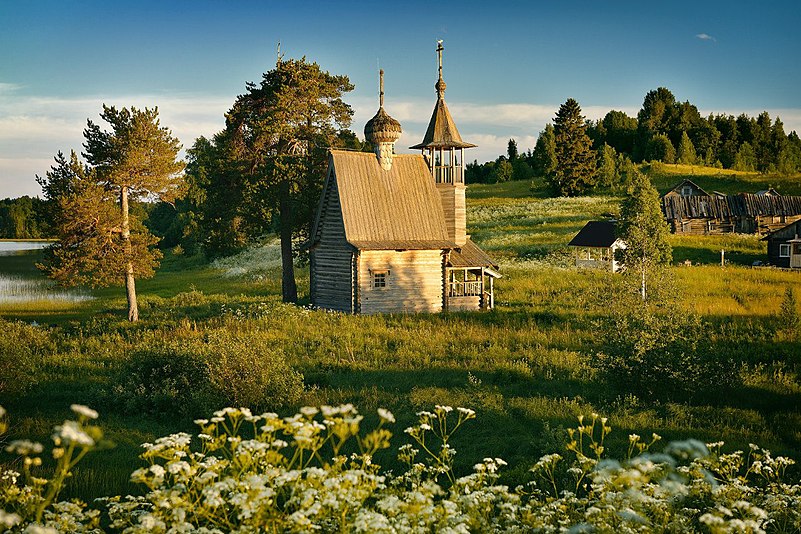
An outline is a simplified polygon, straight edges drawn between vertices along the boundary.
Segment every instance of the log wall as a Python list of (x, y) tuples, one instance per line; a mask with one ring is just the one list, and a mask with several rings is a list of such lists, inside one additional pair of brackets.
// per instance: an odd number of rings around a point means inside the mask
[[(384, 313), (438, 312), (442, 310), (443, 296), (443, 263), (442, 250), (412, 250), (404, 251), (361, 251), (357, 262), (358, 310), (364, 314)], [(385, 288), (373, 288), (373, 271), (387, 272)]]
[(339, 198), (335, 179), (330, 179), (327, 188), (320, 218), (320, 242), (311, 252), (310, 276), (312, 304), (319, 307), (351, 313), (355, 311), (354, 301), (353, 254), (352, 247), (347, 243)]

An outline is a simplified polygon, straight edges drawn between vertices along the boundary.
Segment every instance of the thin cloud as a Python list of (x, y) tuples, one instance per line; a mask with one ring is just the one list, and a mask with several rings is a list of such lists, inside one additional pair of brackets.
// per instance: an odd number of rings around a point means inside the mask
[(700, 33), (696, 35), (696, 38), (706, 41), (717, 42), (716, 38), (706, 33)]

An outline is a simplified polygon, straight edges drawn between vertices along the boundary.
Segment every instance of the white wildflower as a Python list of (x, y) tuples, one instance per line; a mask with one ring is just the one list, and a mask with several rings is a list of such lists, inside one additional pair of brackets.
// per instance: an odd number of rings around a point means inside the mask
[(383, 422), (392, 423), (396, 422), (394, 415), (390, 411), (383, 408), (377, 408), (377, 412), (380, 418)]
[(23, 456), (27, 456), (42, 453), (44, 447), (40, 443), (27, 440), (14, 440), (5, 448), (6, 452)]
[(95, 441), (81, 428), (80, 424), (74, 421), (65, 421), (63, 425), (59, 425), (54, 428), (53, 438), (56, 444), (72, 444), (83, 447), (91, 447), (95, 445)]
[(80, 416), (86, 417), (88, 419), (98, 419), (98, 412), (84, 405), (77, 404), (73, 404), (69, 407), (73, 412)]

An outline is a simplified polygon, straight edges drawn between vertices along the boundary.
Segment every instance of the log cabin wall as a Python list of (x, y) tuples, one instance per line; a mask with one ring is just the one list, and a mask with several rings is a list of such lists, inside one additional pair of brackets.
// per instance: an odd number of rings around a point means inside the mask
[(353, 248), (347, 243), (336, 181), (330, 178), (320, 212), (319, 241), (311, 252), (310, 287), (312, 303), (316, 306), (350, 313), (354, 312), (353, 275)]
[[(409, 250), (405, 251), (385, 250), (364, 250), (360, 252), (357, 268), (358, 288), (358, 309), (365, 314), (384, 313), (438, 312), (442, 310), (443, 297), (442, 282), (443, 250)], [(376, 287), (377, 281), (375, 275), (384, 273), (384, 286)], [(380, 276), (377, 285), (381, 284)]]

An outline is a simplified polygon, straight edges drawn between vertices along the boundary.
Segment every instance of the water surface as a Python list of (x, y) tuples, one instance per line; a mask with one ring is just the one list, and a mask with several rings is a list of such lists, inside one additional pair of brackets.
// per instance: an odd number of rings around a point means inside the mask
[(47, 278), (36, 268), (35, 263), (42, 260), (42, 249), (50, 244), (45, 241), (0, 241), (0, 305), (23, 305), (27, 303), (42, 302), (82, 302), (94, 298), (86, 291), (75, 289), (63, 289)]

